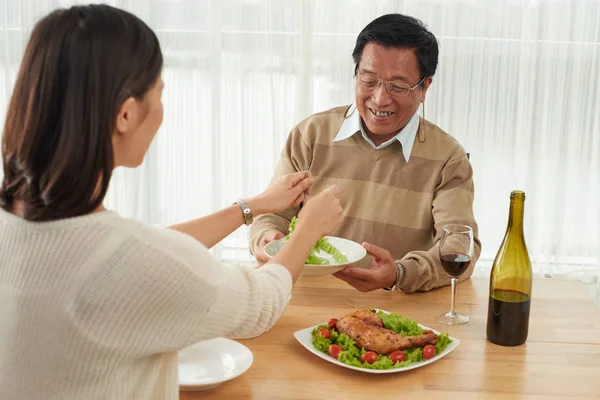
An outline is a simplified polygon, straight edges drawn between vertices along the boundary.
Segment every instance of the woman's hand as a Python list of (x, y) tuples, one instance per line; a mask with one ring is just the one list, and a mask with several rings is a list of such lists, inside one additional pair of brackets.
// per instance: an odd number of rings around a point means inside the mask
[(305, 171), (285, 175), (279, 178), (270, 185), (262, 194), (251, 199), (247, 200), (248, 206), (252, 211), (255, 216), (266, 213), (274, 213), (281, 212), (290, 207), (299, 205), (304, 199), (306, 195), (310, 194), (310, 189), (314, 183), (314, 178), (309, 175), (308, 178)]
[(343, 220), (343, 211), (338, 197), (340, 192), (338, 186), (332, 186), (322, 192), (310, 198), (303, 207), (299, 215), (295, 230), (292, 234), (287, 244), (268, 262), (281, 265), (288, 269), (294, 282), (295, 282), (303, 270), (307, 257), (317, 241), (322, 237), (332, 232), (340, 226)]
[(310, 231), (315, 231), (317, 240), (321, 237), (330, 234), (338, 228), (342, 223), (344, 218), (343, 211), (339, 198), (340, 190), (337, 186), (333, 185), (319, 194), (312, 197), (303, 207), (298, 217), (296, 232), (305, 230)]

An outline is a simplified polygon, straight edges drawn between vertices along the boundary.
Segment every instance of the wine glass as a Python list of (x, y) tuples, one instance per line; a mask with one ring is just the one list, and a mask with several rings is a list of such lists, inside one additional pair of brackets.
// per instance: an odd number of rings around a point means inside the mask
[(455, 302), (456, 284), (459, 278), (470, 266), (474, 250), (474, 240), (473, 231), (471, 227), (465, 225), (455, 224), (452, 224), (443, 226), (439, 249), (440, 260), (444, 270), (451, 278), (451, 304), (449, 312), (438, 314), (436, 317), (437, 321), (448, 324), (463, 324), (469, 322), (469, 317), (465, 315), (455, 312)]

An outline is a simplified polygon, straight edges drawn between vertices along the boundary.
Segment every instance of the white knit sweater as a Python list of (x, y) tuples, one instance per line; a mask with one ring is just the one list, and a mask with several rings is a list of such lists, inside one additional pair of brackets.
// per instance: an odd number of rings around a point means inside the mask
[(76, 218), (40, 223), (29, 222), (0, 209), (0, 400), (178, 399), (177, 350), (203, 340), (222, 336), (238, 338), (256, 336), (269, 329), (284, 312), (292, 285), (290, 273), (280, 265), (269, 265), (258, 270), (242, 266), (226, 266), (214, 258), (203, 245), (187, 235), (125, 219), (110, 210)]

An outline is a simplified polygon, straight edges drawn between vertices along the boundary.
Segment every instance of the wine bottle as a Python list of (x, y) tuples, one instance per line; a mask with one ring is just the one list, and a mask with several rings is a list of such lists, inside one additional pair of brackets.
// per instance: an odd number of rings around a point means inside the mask
[(523, 225), (524, 213), (525, 193), (521, 191), (512, 191), (510, 198), (510, 209), (507, 229), (504, 238), (493, 263), (490, 275), (489, 301), (486, 333), (489, 341), (502, 346), (518, 346), (527, 341), (531, 301), (532, 285), (532, 268), (524, 237)]

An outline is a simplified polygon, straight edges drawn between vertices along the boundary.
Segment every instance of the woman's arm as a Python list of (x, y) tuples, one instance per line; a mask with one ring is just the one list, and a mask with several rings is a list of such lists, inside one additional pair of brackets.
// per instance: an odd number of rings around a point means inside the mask
[[(338, 197), (339, 189), (335, 186), (315, 196), (304, 206), (295, 230), (288, 243), (276, 257), (260, 269), (238, 266), (225, 265), (215, 258), (191, 236), (154, 228), (136, 229), (137, 248), (133, 248), (134, 258), (120, 257), (94, 289), (81, 291), (78, 303), (84, 305), (75, 309), (73, 319), (85, 329), (91, 329), (99, 343), (139, 356), (178, 350), (199, 341), (219, 337), (251, 337), (259, 335), (272, 327), (285, 310), (294, 281), (300, 274), (311, 248), (320, 237), (337, 229), (344, 218)], [(90, 326), (100, 320), (106, 320), (105, 324)], [(229, 219), (229, 212), (224, 210), (225, 219)], [(208, 216), (198, 224), (211, 220)], [(97, 293), (101, 294), (99, 299), (94, 297)]]
[[(215, 213), (199, 218), (179, 224), (174, 225), (169, 228), (186, 234), (193, 237), (202, 243), (208, 248), (212, 247), (236, 230), (245, 222), (241, 208), (237, 205), (232, 205)], [(262, 207), (260, 198), (254, 198), (246, 201), (253, 214), (256, 216), (266, 212)]]
[[(270, 185), (265, 192), (246, 201), (254, 217), (267, 213), (279, 212), (298, 203), (304, 199), (303, 193), (309, 190), (314, 182), (314, 178), (307, 176), (305, 172), (301, 172), (283, 176)], [(233, 205), (215, 213), (186, 222), (174, 225), (169, 228), (186, 234), (201, 242), (209, 249), (240, 227), (244, 222), (242, 210), (238, 205)]]

